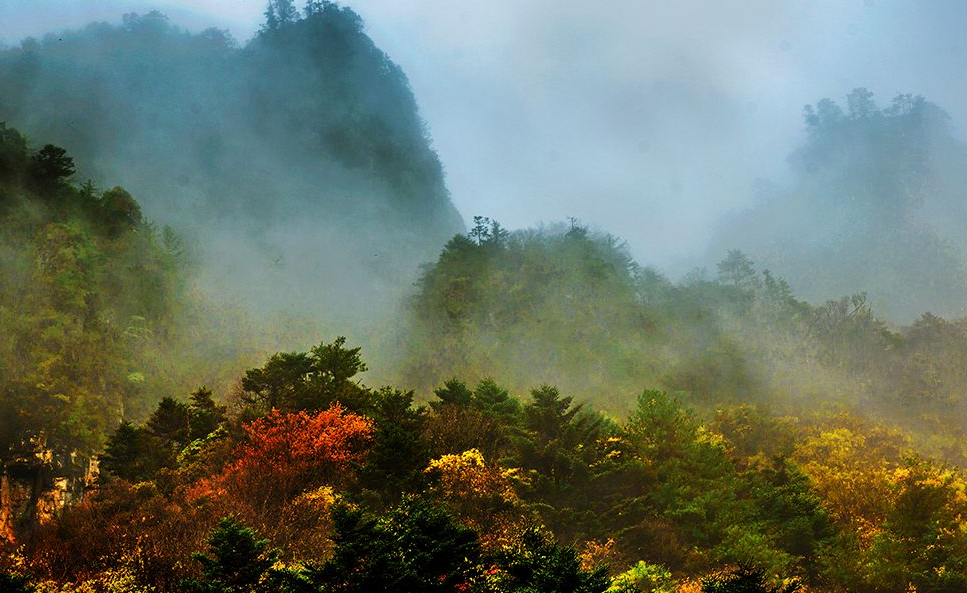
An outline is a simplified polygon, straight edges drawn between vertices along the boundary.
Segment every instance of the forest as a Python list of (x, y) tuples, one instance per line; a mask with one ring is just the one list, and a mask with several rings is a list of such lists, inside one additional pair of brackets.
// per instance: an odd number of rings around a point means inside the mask
[[(845, 110), (828, 98), (803, 110), (804, 143), (791, 153), (792, 183), (766, 187), (758, 205), (722, 224), (711, 245), (717, 261), (674, 280), (634, 257), (621, 239), (575, 219), (514, 231), (483, 215), (463, 227), (403, 72), (366, 37), (359, 15), (331, 2), (271, 0), (260, 32), (243, 47), (222, 32), (187, 33), (154, 12), (0, 50), (0, 172), (0, 593), (809, 593), (957, 593), (967, 591), (967, 329), (959, 298), (967, 281), (954, 213), (965, 152), (946, 113), (922, 97), (900, 94), (884, 109), (861, 87), (847, 94)], [(805, 238), (789, 230), (804, 217), (826, 232)], [(242, 156), (258, 164), (242, 172), (228, 167)], [(302, 225), (322, 217), (318, 233), (301, 236)], [(73, 94), (86, 97), (96, 109), (71, 106)], [(209, 94), (201, 84), (227, 85), (231, 92)], [(133, 83), (145, 67), (152, 72), (144, 86)], [(371, 261), (394, 250), (391, 263)]]

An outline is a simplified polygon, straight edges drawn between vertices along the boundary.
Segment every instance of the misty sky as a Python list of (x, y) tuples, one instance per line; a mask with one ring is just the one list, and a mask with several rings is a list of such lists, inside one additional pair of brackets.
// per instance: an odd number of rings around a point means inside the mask
[[(701, 254), (717, 218), (750, 202), (752, 181), (763, 177), (782, 182), (785, 157), (802, 136), (801, 107), (826, 96), (840, 98), (853, 87), (868, 86), (884, 104), (897, 92), (920, 93), (948, 110), (959, 130), (967, 121), (967, 78), (960, 76), (967, 51), (961, 38), (967, 3), (957, 1), (841, 0), (748, 0), (743, 2), (614, 0), (606, 3), (551, 0), (359, 0), (348, 4), (366, 19), (368, 33), (407, 73), (444, 165), (454, 201), (466, 220), (476, 214), (488, 215), (513, 228), (574, 217), (627, 239), (638, 260), (670, 269)], [(99, 20), (118, 22), (123, 12), (161, 9), (175, 22), (196, 30), (210, 26), (229, 29), (242, 43), (254, 33), (262, 17), (262, 0), (0, 0), (0, 39), (10, 45), (25, 36)]]

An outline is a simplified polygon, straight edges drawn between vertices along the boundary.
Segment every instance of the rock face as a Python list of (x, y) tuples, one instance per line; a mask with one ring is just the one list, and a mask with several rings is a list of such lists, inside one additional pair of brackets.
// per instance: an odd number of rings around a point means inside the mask
[(0, 539), (12, 543), (25, 540), (37, 525), (52, 520), (59, 511), (80, 501), (87, 489), (93, 485), (98, 471), (96, 458), (86, 458), (75, 453), (58, 455), (47, 449), (13, 457), (5, 462), (0, 480)]

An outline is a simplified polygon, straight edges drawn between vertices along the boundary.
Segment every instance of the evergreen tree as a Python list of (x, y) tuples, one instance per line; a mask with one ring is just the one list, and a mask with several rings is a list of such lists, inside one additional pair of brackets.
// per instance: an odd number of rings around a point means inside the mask
[(146, 424), (147, 431), (162, 442), (168, 448), (179, 448), (188, 443), (190, 410), (189, 406), (170, 397), (165, 397), (159, 402), (158, 406)]
[(258, 538), (254, 531), (246, 527), (234, 517), (224, 517), (211, 533), (208, 542), (208, 554), (197, 553), (193, 556), (202, 566), (203, 580), (189, 580), (182, 583), (181, 588), (187, 593), (256, 593), (280, 590), (273, 582), (274, 575), (269, 573), (278, 556), (278, 552), (268, 547), (268, 540)]
[(204, 438), (219, 427), (226, 420), (226, 407), (215, 404), (211, 391), (205, 387), (201, 387), (190, 395), (188, 434), (189, 441)]
[(795, 593), (801, 590), (801, 584), (797, 581), (771, 587), (767, 585), (763, 571), (747, 567), (740, 567), (723, 575), (716, 575), (702, 580), (702, 593)]
[(497, 563), (509, 576), (507, 590), (522, 593), (601, 593), (608, 589), (610, 582), (605, 568), (601, 567), (589, 571), (582, 568), (580, 560), (574, 548), (558, 545), (538, 529), (527, 529), (514, 546), (500, 550), (496, 556)]
[(274, 0), (269, 0), (269, 1), (263, 13), (265, 20), (265, 22), (262, 27), (262, 31), (273, 31), (279, 28), (279, 21)]
[(133, 482), (150, 478), (156, 468), (154, 464), (154, 456), (149, 443), (149, 437), (142, 428), (138, 427), (127, 421), (123, 421), (108, 441), (102, 454), (100, 464), (103, 470), (119, 478)]
[(504, 426), (512, 426), (517, 423), (520, 410), (520, 404), (518, 400), (510, 396), (509, 392), (498, 384), (493, 379), (488, 377), (480, 381), (473, 393), (473, 404), (484, 413), (493, 417)]
[(408, 499), (384, 516), (377, 518), (369, 517), (359, 510), (340, 505), (334, 512), (336, 548), (331, 559), (319, 568), (306, 570), (305, 579), (319, 591), (330, 593), (356, 593), (367, 591), (386, 593), (450, 593), (456, 590), (465, 590), (470, 580), (479, 573), (480, 547), (474, 532), (458, 523), (441, 508), (419, 499)]
[(444, 387), (434, 390), (434, 393), (440, 401), (429, 402), (432, 409), (438, 409), (443, 406), (450, 405), (461, 407), (469, 407), (473, 398), (473, 393), (465, 383), (456, 378), (452, 378), (444, 382)]
[(49, 182), (54, 182), (66, 179), (75, 173), (74, 162), (65, 149), (51, 144), (47, 144), (31, 158), (31, 163), (35, 177), (40, 181)]
[(299, 13), (294, 4), (294, 0), (273, 0), (275, 5), (275, 13), (280, 25), (291, 23), (297, 21), (299, 17)]
[(365, 487), (380, 492), (385, 501), (394, 502), (405, 492), (419, 492), (425, 477), (423, 472), (430, 460), (428, 448), (422, 437), (426, 419), (425, 408), (416, 409), (412, 407), (413, 393), (385, 388), (376, 393), (376, 403), (371, 416), (375, 424), (374, 442), (366, 458), (367, 462), (361, 472), (361, 480)]
[(360, 348), (345, 348), (345, 337), (340, 337), (329, 344), (324, 343), (311, 349), (310, 353), (278, 353), (273, 355), (263, 367), (247, 370), (242, 380), (241, 400), (251, 414), (260, 415), (274, 409), (282, 411), (313, 411), (327, 408), (337, 401), (352, 411), (365, 412), (371, 404), (372, 395), (369, 389), (352, 380), (357, 374), (368, 370), (360, 355)]

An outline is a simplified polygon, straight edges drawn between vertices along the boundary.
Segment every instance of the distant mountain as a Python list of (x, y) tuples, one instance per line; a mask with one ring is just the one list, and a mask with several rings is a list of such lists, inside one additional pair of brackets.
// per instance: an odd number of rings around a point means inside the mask
[(955, 138), (948, 116), (940, 108), (920, 97), (899, 94), (886, 109), (878, 107), (867, 89), (857, 89), (848, 94), (846, 111), (828, 98), (804, 109), (807, 141), (788, 157), (795, 178), (787, 189), (764, 183), (757, 189), (757, 205), (722, 224), (709, 252), (715, 258), (727, 249), (740, 248), (759, 265), (787, 279), (797, 294), (818, 302), (842, 294), (867, 292), (877, 312), (896, 321), (908, 322), (925, 311), (958, 318), (967, 315), (967, 233), (963, 232), (967, 221), (967, 149)]
[[(49, 35), (0, 52), (0, 117), (29, 135), (63, 145), (76, 159), (79, 179), (120, 183), (138, 195), (148, 216), (181, 229), (194, 240), (209, 285), (256, 309), (322, 313), (335, 320), (372, 315), (373, 305), (390, 302), (413, 281), (419, 263), (433, 258), (448, 238), (465, 228), (449, 199), (441, 166), (403, 72), (365, 35), (361, 19), (353, 11), (322, 1), (309, 6), (306, 14), (268, 12), (264, 29), (242, 48), (227, 32), (212, 29), (196, 34), (173, 27), (162, 14), (126, 15), (121, 25), (93, 24), (81, 30)], [(369, 312), (359, 311), (360, 298), (370, 304)]]

